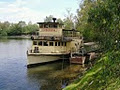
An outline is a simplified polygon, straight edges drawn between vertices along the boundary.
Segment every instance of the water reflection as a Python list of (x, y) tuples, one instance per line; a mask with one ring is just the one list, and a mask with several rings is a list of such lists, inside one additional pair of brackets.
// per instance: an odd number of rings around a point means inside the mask
[(68, 62), (64, 62), (64, 69), (62, 65), (63, 65), (62, 62), (57, 62), (50, 64), (42, 65), (38, 67), (30, 68), (27, 70), (28, 80), (30, 82), (37, 82), (37, 86), (39, 86), (39, 89), (42, 90), (60, 90), (73, 81), (73, 79), (75, 79), (77, 75), (80, 75), (80, 71), (82, 73), (85, 69), (86, 68), (80, 65), (69, 65), (69, 63)]

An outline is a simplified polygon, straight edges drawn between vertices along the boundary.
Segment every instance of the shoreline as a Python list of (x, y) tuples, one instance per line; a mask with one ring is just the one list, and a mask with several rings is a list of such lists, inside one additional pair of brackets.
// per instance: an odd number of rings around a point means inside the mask
[(19, 38), (24, 39), (30, 39), (31, 37), (31, 35), (19, 35), (17, 36), (0, 36), (1, 39), (7, 38), (10, 39), (15, 39)]

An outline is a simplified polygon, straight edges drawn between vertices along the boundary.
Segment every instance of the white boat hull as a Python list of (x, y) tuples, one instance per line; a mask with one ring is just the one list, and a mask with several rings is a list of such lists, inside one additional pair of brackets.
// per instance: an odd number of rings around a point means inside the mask
[(60, 60), (63, 55), (31, 55), (33, 54), (27, 56), (28, 59), (27, 62), (27, 66), (38, 64), (43, 63), (54, 61)]

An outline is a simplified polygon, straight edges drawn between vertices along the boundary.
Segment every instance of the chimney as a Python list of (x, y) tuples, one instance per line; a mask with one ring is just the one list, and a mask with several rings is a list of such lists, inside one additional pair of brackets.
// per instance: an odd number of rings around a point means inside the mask
[(55, 23), (56, 19), (57, 18), (53, 18), (53, 22)]

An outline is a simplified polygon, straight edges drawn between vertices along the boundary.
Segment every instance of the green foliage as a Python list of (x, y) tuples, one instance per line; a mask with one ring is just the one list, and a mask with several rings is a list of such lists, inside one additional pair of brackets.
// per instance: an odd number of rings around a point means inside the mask
[[(71, 12), (68, 8), (67, 10), (67, 14), (66, 14), (64, 19), (63, 20), (60, 18), (59, 17), (56, 21), (60, 23), (64, 24), (64, 28), (68, 30), (74, 29), (74, 16), (72, 12), (71, 14)], [(54, 16), (52, 15), (48, 15), (50, 16), (46, 16), (46, 19), (45, 17), (44, 22), (53, 22), (53, 20)]]
[(118, 0), (96, 0), (98, 1), (94, 0), (83, 0), (85, 1), (81, 4), (80, 5), (80, 9), (77, 10), (76, 22), (76, 26), (77, 30), (78, 30), (83, 33), (84, 39), (86, 41), (94, 41), (99, 42), (99, 45), (100, 43), (103, 49), (108, 48), (108, 50), (111, 49), (111, 46), (117, 48), (115, 47), (119, 47), (114, 44), (118, 45), (118, 43), (116, 44), (116, 41), (120, 41), (120, 13), (119, 11), (120, 7), (119, 3), (120, 4)]
[(34, 24), (30, 24), (26, 26), (23, 28), (24, 35), (25, 34), (29, 34), (27, 33), (31, 34), (33, 34), (37, 31), (35, 30), (38, 30), (38, 25)]
[(72, 12), (71, 14), (71, 12), (68, 8), (67, 13), (65, 16), (64, 20), (63, 20), (65, 28), (65, 29), (69, 30), (74, 29), (74, 17)]
[(96, 5), (89, 10), (89, 14), (88, 23), (93, 25), (93, 28), (99, 39), (100, 43), (104, 48), (104, 49), (108, 48), (106, 49), (110, 50), (112, 46), (113, 49), (116, 49), (117, 46), (115, 46), (119, 44), (115, 42), (120, 40), (120, 22), (119, 24), (120, 18), (120, 14), (119, 10), (120, 8), (118, 0), (99, 0)]
[(93, 25), (88, 23), (88, 17), (89, 17), (88, 13), (91, 7), (93, 7), (95, 4), (96, 3), (92, 0), (83, 0), (85, 1), (81, 4), (80, 5), (79, 7), (81, 8), (77, 9), (76, 24), (75, 22), (76, 26), (76, 29), (80, 31), (81, 33), (82, 31), (83, 36), (85, 41), (94, 41), (92, 40), (96, 39), (95, 34), (93, 29)]
[(0, 36), (4, 36), (2, 35), (7, 36), (8, 30), (9, 32), (10, 24), (10, 23), (6, 21), (3, 23), (0, 22)]
[(0, 32), (0, 36), (7, 36), (7, 32), (5, 30), (1, 30)]
[(57, 21), (58, 22), (62, 24), (63, 22), (64, 21), (60, 18), (58, 18)]
[(36, 30), (38, 30), (39, 29), (37, 25), (35, 24), (33, 24), (29, 22), (28, 25), (23, 21), (20, 21), (17, 23), (16, 24), (10, 23), (8, 21), (6, 22), (0, 23), (0, 36), (5, 36), (10, 35), (8, 36), (15, 35), (21, 35), (26, 34), (24, 35), (31, 34), (32, 34), (36, 32)]
[(52, 21), (54, 17), (53, 15), (48, 15), (50, 16), (46, 16), (46, 19), (45, 17), (44, 22), (52, 22)]
[(19, 26), (19, 24), (15, 24), (11, 25), (10, 29), (8, 30), (10, 30), (8, 34), (9, 35), (21, 35), (22, 33), (22, 27)]

